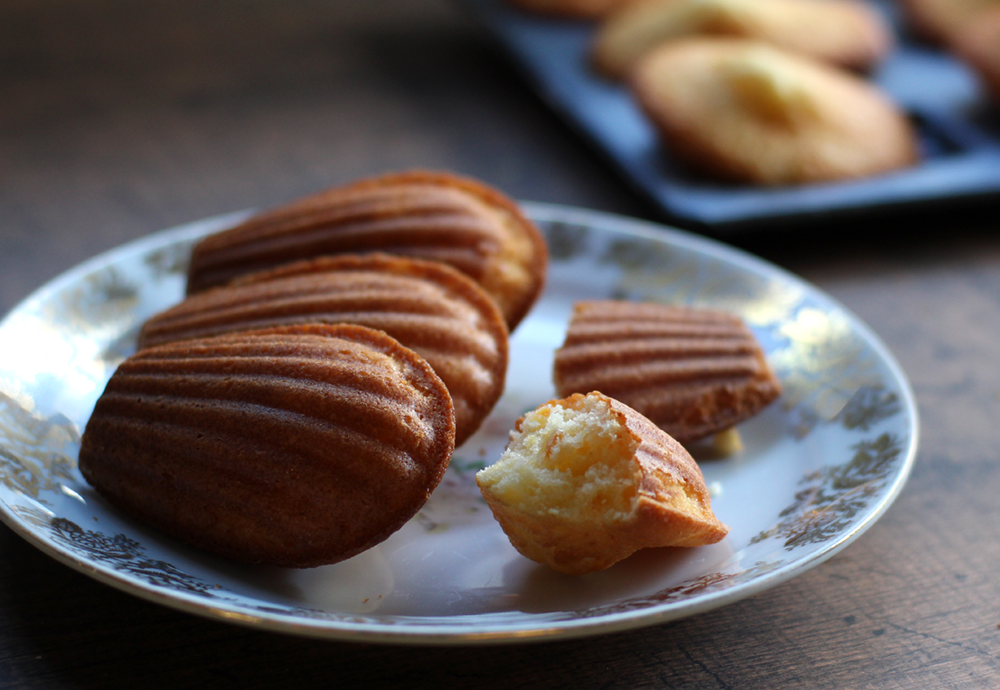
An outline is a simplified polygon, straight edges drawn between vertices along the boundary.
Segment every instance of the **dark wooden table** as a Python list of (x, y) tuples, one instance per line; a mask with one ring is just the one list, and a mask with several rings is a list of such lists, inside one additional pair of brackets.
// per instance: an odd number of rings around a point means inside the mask
[[(302, 639), (213, 622), (141, 601), (78, 574), (39, 552), (6, 527), (0, 527), (0, 688), (264, 687), (609, 688), (1000, 688), (1000, 208), (996, 205), (916, 217), (862, 218), (847, 224), (741, 237), (737, 243), (805, 277), (840, 300), (881, 335), (911, 378), (922, 413), (921, 447), (913, 474), (901, 497), (871, 530), (835, 558), (772, 590), (712, 612), (650, 628), (582, 640), (483, 648), (399, 648)], [(521, 199), (563, 203), (655, 219), (658, 212), (638, 198), (528, 89), (476, 24), (445, 0), (90, 0), (9, 0), (0, 4), (0, 314), (42, 283), (93, 254), (164, 227), (237, 209), (266, 206), (362, 175), (417, 166), (449, 169), (480, 178)]]

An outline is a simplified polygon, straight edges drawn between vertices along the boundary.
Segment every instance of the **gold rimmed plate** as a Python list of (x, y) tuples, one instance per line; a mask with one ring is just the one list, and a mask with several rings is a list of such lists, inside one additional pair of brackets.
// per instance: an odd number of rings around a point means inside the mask
[[(96, 400), (117, 364), (134, 350), (137, 329), (146, 318), (182, 299), (187, 258), (192, 242), (241, 218), (243, 213), (204, 220), (158, 233), (98, 256), (40, 288), (0, 322), (0, 519), (42, 551), (91, 577), (138, 596), (202, 616), (280, 632), (335, 639), (400, 644), (470, 644), (562, 639), (649, 626), (721, 606), (774, 586), (826, 560), (875, 523), (902, 489), (917, 450), (917, 411), (907, 380), (889, 352), (865, 324), (819, 290), (774, 266), (713, 241), (661, 226), (584, 210), (527, 203), (524, 208), (546, 234), (551, 254), (549, 285), (530, 315), (513, 334), (506, 393), (481, 430), (457, 450), (444, 480), (418, 515), (381, 545), (343, 563), (307, 570), (243, 566), (191, 549), (115, 511), (86, 484), (76, 467), (80, 436)], [(693, 449), (712, 492), (715, 512), (732, 530), (723, 543), (696, 549), (645, 550), (601, 573), (569, 579), (523, 558), (511, 547), (475, 487), (474, 472), (499, 457), (516, 417), (554, 396), (550, 370), (575, 300), (603, 298), (642, 300), (726, 309), (742, 315), (761, 341), (786, 390), (780, 400), (739, 428), (743, 449), (721, 458), (707, 447)]]

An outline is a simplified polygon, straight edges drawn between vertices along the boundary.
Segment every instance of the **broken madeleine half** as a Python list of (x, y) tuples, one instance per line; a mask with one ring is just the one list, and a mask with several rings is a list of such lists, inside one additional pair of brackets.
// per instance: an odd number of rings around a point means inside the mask
[(514, 547), (525, 557), (572, 576), (603, 570), (643, 548), (673, 546), (692, 547), (716, 543), (725, 537), (729, 529), (715, 517), (702, 473), (691, 455), (675, 440), (629, 406), (594, 391), (549, 402), (522, 416), (516, 424), (507, 447), (497, 462), (476, 474), (476, 481), (491, 510)]

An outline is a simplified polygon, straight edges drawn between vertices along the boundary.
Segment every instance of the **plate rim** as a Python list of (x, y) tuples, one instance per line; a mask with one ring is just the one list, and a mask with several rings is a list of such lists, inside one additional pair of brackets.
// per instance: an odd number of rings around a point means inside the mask
[[(409, 623), (405, 625), (306, 619), (279, 613), (255, 614), (236, 601), (216, 606), (187, 592), (164, 590), (94, 566), (87, 560), (40, 538), (0, 499), (0, 520), (34, 547), (70, 568), (129, 595), (201, 617), (255, 629), (332, 640), (416, 646), (492, 645), (575, 639), (597, 634), (608, 634), (653, 626), (707, 612), (780, 585), (836, 555), (876, 523), (900, 495), (914, 466), (919, 444), (919, 411), (910, 381), (889, 348), (866, 323), (829, 294), (780, 266), (723, 242), (662, 223), (573, 206), (521, 200), (522, 211), (534, 221), (578, 223), (678, 246), (757, 273), (769, 274), (802, 289), (825, 305), (840, 311), (884, 365), (899, 389), (901, 409), (909, 431), (899, 468), (880, 500), (848, 531), (814, 551), (794, 559), (762, 576), (726, 589), (703, 593), (680, 608), (664, 604), (628, 612), (558, 621), (543, 627), (526, 628), (523, 621), (515, 624), (491, 624), (478, 633), (465, 625)], [(115, 261), (201, 236), (254, 213), (251, 208), (176, 225), (132, 240), (104, 251), (55, 276), (20, 301), (0, 321), (1, 334), (14, 314), (44, 299), (47, 295)]]

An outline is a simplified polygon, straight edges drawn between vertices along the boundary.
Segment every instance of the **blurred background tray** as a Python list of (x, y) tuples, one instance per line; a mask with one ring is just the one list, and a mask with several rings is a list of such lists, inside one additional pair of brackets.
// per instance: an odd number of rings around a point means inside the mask
[(990, 102), (974, 74), (950, 55), (910, 38), (890, 4), (874, 2), (897, 30), (897, 47), (870, 77), (911, 115), (918, 128), (923, 157), (919, 166), (892, 174), (862, 180), (769, 189), (720, 183), (693, 175), (675, 166), (651, 126), (623, 87), (597, 77), (588, 67), (587, 54), (594, 30), (593, 23), (539, 17), (508, 7), (503, 0), (463, 0), (463, 4), (496, 36), (542, 98), (596, 147), (636, 190), (650, 198), (673, 224), (722, 236), (738, 231), (805, 224), (811, 220), (827, 221), (855, 217), (860, 213), (953, 209), (974, 202), (1000, 200), (1000, 106)]

